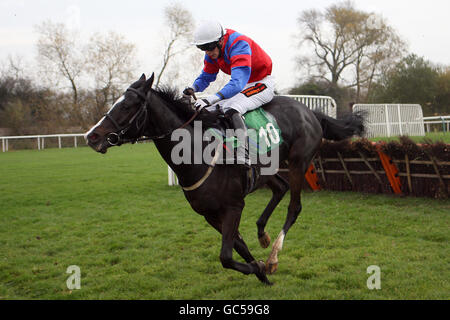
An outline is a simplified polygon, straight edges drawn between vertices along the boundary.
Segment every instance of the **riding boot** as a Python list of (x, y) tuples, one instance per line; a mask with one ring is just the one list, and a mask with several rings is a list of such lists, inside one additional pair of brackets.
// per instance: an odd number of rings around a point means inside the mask
[(241, 114), (237, 110), (232, 109), (228, 111), (227, 110), (226, 115), (230, 117), (232, 125), (234, 129), (236, 138), (237, 138), (239, 143), (236, 149), (236, 164), (244, 166), (250, 168), (251, 164), (248, 151), (248, 145), (247, 140), (248, 142), (247, 128)]

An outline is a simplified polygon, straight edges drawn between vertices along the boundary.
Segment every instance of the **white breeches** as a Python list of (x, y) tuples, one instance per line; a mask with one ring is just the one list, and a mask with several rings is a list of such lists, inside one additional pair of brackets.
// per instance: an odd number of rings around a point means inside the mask
[(273, 76), (269, 75), (260, 81), (248, 83), (241, 92), (232, 97), (228, 99), (223, 100), (218, 103), (224, 113), (230, 109), (234, 109), (243, 114), (247, 112), (255, 109), (269, 102), (273, 99), (274, 95), (275, 83)]

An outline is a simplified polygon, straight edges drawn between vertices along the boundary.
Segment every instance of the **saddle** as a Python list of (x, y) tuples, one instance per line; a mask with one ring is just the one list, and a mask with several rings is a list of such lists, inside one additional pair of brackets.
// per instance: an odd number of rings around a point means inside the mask
[[(274, 117), (268, 112), (263, 109), (263, 106), (243, 114), (243, 118), (247, 128), (248, 140), (248, 152), (252, 157), (264, 155), (280, 146), (282, 142), (282, 138), (281, 131)], [(227, 134), (227, 129), (233, 129), (230, 119), (225, 115), (219, 107), (216, 107), (212, 110), (203, 109), (200, 118), (208, 128), (207, 131), (217, 139), (222, 140), (227, 149), (236, 149), (239, 145), (239, 141), (235, 136)]]

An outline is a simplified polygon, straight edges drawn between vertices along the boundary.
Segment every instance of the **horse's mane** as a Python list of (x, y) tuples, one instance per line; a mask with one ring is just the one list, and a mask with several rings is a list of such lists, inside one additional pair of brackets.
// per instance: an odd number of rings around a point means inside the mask
[[(155, 89), (152, 89), (157, 95), (167, 103), (167, 107), (182, 119), (182, 120), (187, 121), (194, 115), (195, 111), (193, 104), (190, 103), (189, 100), (179, 94), (179, 91), (175, 88), (167, 86), (162, 86)], [(216, 115), (208, 112), (201, 112), (196, 119), (198, 121), (202, 121), (204, 128), (213, 126), (216, 122)]]
[(177, 89), (172, 87), (167, 86), (163, 86), (157, 88), (153, 90), (160, 98), (167, 102), (167, 106), (176, 114), (185, 121), (194, 115), (195, 111), (192, 104), (190, 104), (187, 99), (183, 97), (179, 94)]

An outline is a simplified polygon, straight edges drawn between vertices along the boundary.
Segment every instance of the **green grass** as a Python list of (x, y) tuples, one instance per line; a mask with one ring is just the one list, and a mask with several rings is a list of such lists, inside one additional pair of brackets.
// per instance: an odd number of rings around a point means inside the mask
[[(449, 144), (450, 144), (450, 132), (434, 132), (432, 133), (426, 133), (426, 136), (409, 136), (410, 139), (417, 143), (423, 143), (427, 141), (425, 140), (430, 140), (433, 142), (443, 142)], [(385, 142), (394, 141), (398, 141), (400, 137), (379, 137), (375, 138), (371, 138), (370, 140), (375, 142), (382, 141), (387, 141)]]
[[(253, 275), (246, 276), (231, 270), (224, 270), (219, 260), (221, 236), (190, 208), (180, 188), (167, 186), (167, 167), (151, 143), (113, 148), (104, 156), (87, 148), (35, 151), (14, 151), (0, 154), (0, 299), (446, 299), (450, 298), (449, 201), (334, 192), (303, 193), (303, 213), (287, 236), (279, 258), (279, 271), (268, 278), (275, 283), (272, 287), (263, 286)], [(260, 248), (256, 236), (256, 221), (270, 197), (270, 190), (260, 190), (246, 198), (246, 205), (241, 222), (240, 230), (255, 258), (266, 260), (270, 250)], [(274, 240), (284, 223), (288, 202), (287, 196), (276, 210), (266, 229)], [(66, 287), (67, 269), (72, 264), (81, 268), (81, 290), (71, 290)], [(381, 269), (381, 290), (368, 290), (366, 268), (377, 264)]]

